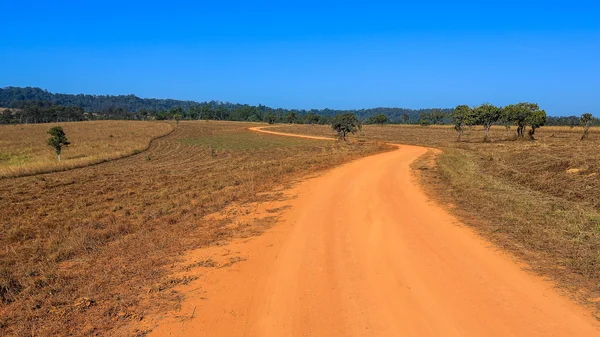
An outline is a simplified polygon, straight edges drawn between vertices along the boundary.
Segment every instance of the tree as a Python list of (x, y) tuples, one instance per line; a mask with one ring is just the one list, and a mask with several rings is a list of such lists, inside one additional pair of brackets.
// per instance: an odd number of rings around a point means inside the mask
[(581, 116), (580, 121), (580, 125), (584, 128), (584, 132), (581, 138), (581, 140), (583, 140), (587, 138), (589, 134), (589, 129), (592, 123), (593, 119), (593, 117), (591, 113), (585, 113)]
[(297, 119), (297, 115), (296, 113), (292, 111), (293, 112), (288, 113), (285, 118), (286, 118), (286, 122), (292, 124), (292, 123), (296, 123)]
[(443, 121), (446, 116), (446, 112), (445, 114), (441, 109), (435, 108), (436, 109), (431, 109), (429, 116), (431, 123), (435, 125), (438, 124), (442, 124)]
[(377, 124), (381, 126), (382, 125), (388, 121), (388, 117), (385, 114), (381, 113), (380, 113), (369, 118), (368, 121), (369, 124)]
[(331, 123), (331, 128), (338, 133), (338, 138), (341, 140), (346, 140), (346, 134), (350, 133), (354, 134), (358, 129), (360, 125), (360, 121), (357, 118), (353, 113), (343, 113), (334, 116)]
[(526, 125), (527, 125), (531, 115), (535, 114), (539, 115), (538, 111), (540, 111), (539, 107), (536, 103), (520, 102), (522, 103), (507, 105), (503, 110), (503, 119), (506, 118), (516, 124), (517, 128), (517, 135), (520, 139), (524, 137), (524, 132)]
[(529, 113), (526, 119), (526, 122), (531, 128), (529, 132), (530, 140), (535, 140), (534, 134), (536, 129), (544, 125), (545, 125), (547, 116), (546, 117), (546, 112), (543, 110), (538, 110), (532, 111)]
[(500, 117), (499, 119), (505, 127), (506, 131), (506, 134), (507, 140), (510, 136), (510, 130), (513, 123), (512, 112), (509, 107), (509, 106), (502, 108), (501, 111)]
[(270, 112), (266, 112), (264, 116), (264, 122), (267, 122), (269, 124), (274, 124), (276, 121), (276, 116), (274, 115)]
[(212, 119), (212, 117), (214, 113), (212, 108), (209, 104), (205, 103), (203, 104), (201, 104), (199, 110), (199, 119), (207, 120)]
[(312, 112), (308, 112), (304, 117), (304, 123), (307, 124), (318, 124), (320, 119), (320, 116)]
[(493, 105), (488, 103), (484, 103), (474, 109), (474, 113), (477, 123), (484, 127), (484, 141), (489, 141), (490, 139), (489, 135), (489, 131), (492, 125), (500, 119), (501, 109)]
[(410, 117), (407, 113), (403, 113), (401, 116), (401, 118), (404, 124), (408, 124), (410, 120)]
[(430, 118), (429, 114), (425, 112), (421, 112), (419, 116), (419, 124), (423, 126), (427, 126), (430, 125)]
[(179, 121), (182, 119), (182, 115), (178, 113), (176, 113), (172, 115), (173, 119), (175, 119), (177, 126), (179, 125)]
[(53, 147), (56, 152), (59, 162), (61, 159), (61, 154), (63, 147), (67, 147), (71, 144), (68, 140), (61, 126), (55, 126), (46, 132), (52, 136), (47, 140), (47, 144), (52, 147)]
[(452, 112), (450, 116), (453, 124), (457, 133), (457, 142), (460, 141), (463, 130), (465, 126), (473, 123), (473, 109), (466, 105), (458, 105)]

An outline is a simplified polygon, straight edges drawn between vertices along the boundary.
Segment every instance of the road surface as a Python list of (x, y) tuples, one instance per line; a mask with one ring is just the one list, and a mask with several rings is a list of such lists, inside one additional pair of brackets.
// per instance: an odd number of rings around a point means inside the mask
[(360, 159), (300, 184), (293, 190), (298, 197), (288, 202), (291, 206), (277, 226), (261, 236), (233, 243), (226, 248), (214, 247), (197, 254), (221, 255), (226, 251), (242, 255), (247, 259), (228, 268), (213, 269), (202, 276), (202, 293), (188, 296), (182, 306), (180, 318), (192, 312), (187, 319), (173, 320), (156, 327), (150, 336), (469, 336), (477, 337), (600, 336), (597, 323), (588, 311), (558, 294), (551, 284), (524, 271), (509, 257), (478, 236), (425, 196), (412, 175), (409, 165), (428, 150), (422, 147), (400, 145), (397, 150)]

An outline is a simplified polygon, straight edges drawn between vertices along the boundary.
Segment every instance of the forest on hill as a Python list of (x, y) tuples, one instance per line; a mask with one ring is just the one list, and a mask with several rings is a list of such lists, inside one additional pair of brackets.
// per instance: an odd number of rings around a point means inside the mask
[[(289, 122), (293, 123), (308, 122), (326, 124), (332, 116), (342, 113), (350, 112), (355, 114), (361, 119), (366, 120), (375, 115), (383, 113), (387, 116), (390, 122), (408, 122), (417, 123), (420, 115), (433, 109), (424, 109), (416, 110), (400, 108), (380, 108), (354, 110), (314, 109), (309, 110), (272, 108), (260, 104), (256, 106), (217, 101), (200, 102), (169, 99), (141, 98), (134, 95), (109, 95), (63, 94), (51, 93), (40, 88), (26, 87), (7, 87), (0, 89), (0, 107), (23, 111), (30, 110), (28, 114), (21, 116), (21, 121), (30, 123), (49, 122), (60, 120), (115, 119), (167, 119), (179, 114), (184, 119), (215, 119), (224, 120)], [(61, 111), (73, 107), (82, 108), (74, 112), (70, 109), (61, 115)], [(7, 117), (0, 121), (6, 123)], [(447, 112), (452, 109), (440, 109)]]
[[(377, 123), (382, 120), (386, 123), (419, 124), (446, 124), (451, 122), (449, 116), (454, 109), (448, 108), (410, 109), (390, 107), (383, 107), (355, 110), (311, 109), (310, 110), (273, 108), (261, 104), (257, 106), (219, 101), (209, 101), (201, 102), (169, 99), (141, 98), (134, 95), (116, 95), (62, 94), (48, 92), (40, 88), (28, 87), (0, 87), (0, 124), (25, 123), (39, 123), (111, 119), (138, 120), (193, 119), (203, 119), (281, 123), (329, 124), (333, 116), (344, 113), (354, 113), (360, 121), (367, 123)], [(569, 116), (567, 117), (547, 117), (546, 125), (579, 125), (579, 116)], [(600, 124), (599, 119), (594, 119), (594, 124)]]

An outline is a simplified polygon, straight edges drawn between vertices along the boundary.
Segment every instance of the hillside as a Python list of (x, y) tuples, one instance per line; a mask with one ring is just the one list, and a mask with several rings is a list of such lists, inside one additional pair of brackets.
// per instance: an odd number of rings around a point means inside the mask
[[(293, 112), (299, 115), (314, 114), (327, 117), (346, 112), (356, 113), (359, 118), (367, 118), (380, 113), (385, 113), (392, 122), (400, 122), (403, 114), (407, 114), (412, 122), (417, 122), (421, 112), (429, 113), (433, 109), (421, 109), (417, 110), (402, 108), (379, 107), (375, 108), (355, 110), (313, 109), (308, 110), (300, 109), (287, 109), (273, 108), (262, 105), (256, 107), (228, 102), (213, 101), (203, 102), (169, 99), (141, 98), (134, 95), (108, 95), (66, 94), (52, 93), (40, 88), (30, 87), (8, 87), (0, 89), (0, 107), (20, 108), (32, 101), (49, 103), (60, 106), (73, 107), (80, 107), (86, 112), (112, 112), (119, 109), (131, 114), (147, 111), (152, 112), (168, 111), (179, 107), (185, 111), (189, 111), (192, 107), (209, 106), (214, 110), (223, 109), (229, 112), (246, 108), (255, 108), (258, 112), (257, 116), (268, 112), (283, 115)], [(441, 109), (448, 113), (451, 109)]]

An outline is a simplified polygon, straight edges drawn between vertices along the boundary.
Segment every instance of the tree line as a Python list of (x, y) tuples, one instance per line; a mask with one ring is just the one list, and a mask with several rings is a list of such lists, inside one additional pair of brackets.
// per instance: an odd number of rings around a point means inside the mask
[[(108, 119), (128, 119), (132, 120), (153, 119), (174, 119), (179, 116), (183, 119), (205, 119), (247, 121), (261, 121), (277, 123), (312, 123), (329, 124), (333, 116), (343, 113), (353, 113), (362, 121), (366, 123), (370, 117), (380, 114), (386, 114), (389, 123), (418, 123), (420, 113), (429, 113), (432, 109), (425, 109), (415, 110), (411, 109), (382, 107), (369, 109), (337, 110), (333, 109), (276, 109), (259, 104), (258, 106), (217, 101), (201, 102), (167, 99), (140, 98), (134, 95), (123, 95), (115, 96), (111, 95), (55, 94), (39, 88), (25, 87), (8, 87), (0, 89), (0, 107), (10, 108), (10, 112), (5, 112), (0, 123), (15, 122), (24, 118), (19, 112), (30, 106), (46, 107), (49, 105), (65, 107), (81, 107), (84, 113), (79, 120)], [(38, 123), (50, 119), (39, 115), (45, 113), (44, 109), (35, 112), (29, 111), (27, 119), (32, 123)], [(63, 121), (75, 120), (74, 116)], [(449, 113), (452, 109), (440, 109)]]
[[(432, 125), (441, 124), (455, 124), (454, 116), (456, 109), (444, 109), (438, 108), (414, 110), (399, 108), (380, 108), (353, 110), (315, 109), (306, 110), (300, 109), (278, 109), (259, 104), (258, 106), (216, 101), (204, 102), (184, 101), (168, 99), (145, 99), (132, 95), (111, 96), (107, 95), (86, 95), (54, 94), (39, 88), (29, 88), (8, 87), (0, 89), (0, 106), (10, 108), (4, 110), (0, 108), (0, 124), (64, 122), (69, 121), (100, 120), (106, 119), (123, 120), (223, 120), (277, 123), (320, 124), (329, 125), (335, 116), (348, 113), (353, 114), (361, 124), (383, 124), (387, 123)], [(515, 107), (496, 108), (489, 104), (478, 107), (477, 116), (481, 116), (484, 110), (490, 114), (492, 124), (508, 125), (516, 121), (507, 117), (508, 110), (525, 108), (524, 102)], [(580, 116), (558, 117), (545, 116), (544, 125), (564, 125), (573, 127), (580, 124)], [(468, 118), (466, 123), (475, 123), (480, 117), (472, 116)], [(524, 124), (521, 111), (516, 117), (518, 124)], [(588, 125), (600, 125), (600, 120), (592, 118)], [(501, 116), (495, 120), (497, 108)], [(522, 130), (517, 126), (517, 132)], [(529, 105), (529, 109), (536, 109)]]

